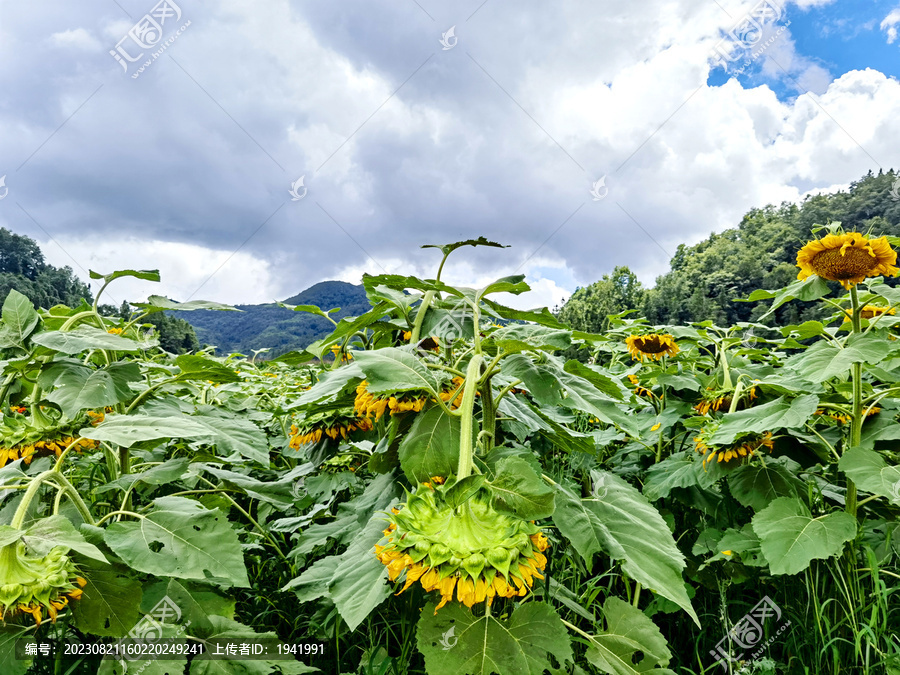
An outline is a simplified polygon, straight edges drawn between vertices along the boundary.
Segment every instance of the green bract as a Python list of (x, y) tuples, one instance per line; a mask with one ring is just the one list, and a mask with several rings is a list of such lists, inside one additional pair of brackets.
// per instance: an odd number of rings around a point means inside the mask
[(452, 485), (434, 486), (428, 483), (414, 494), (410, 494), (404, 507), (392, 514), (383, 540), (376, 548), (376, 555), (388, 568), (390, 579), (395, 580), (406, 569), (405, 590), (418, 579), (426, 590), (439, 590), (442, 596), (438, 609), (451, 599), (455, 587), (458, 600), (469, 607), (478, 602), (491, 602), (495, 596), (505, 597), (524, 596), (533, 582), (533, 577), (544, 578), (539, 572), (546, 566), (546, 559), (542, 552), (549, 545), (541, 530), (534, 524), (497, 511), (491, 505), (489, 492), (483, 489), (458, 507), (445, 498)]

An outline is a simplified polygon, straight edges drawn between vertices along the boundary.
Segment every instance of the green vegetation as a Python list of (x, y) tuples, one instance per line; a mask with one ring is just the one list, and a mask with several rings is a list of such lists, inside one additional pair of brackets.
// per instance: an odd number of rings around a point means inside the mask
[[(851, 185), (849, 191), (808, 197), (801, 205), (787, 204), (750, 210), (737, 227), (715, 234), (693, 246), (680, 245), (670, 264), (670, 271), (658, 278), (653, 289), (643, 289), (636, 283), (627, 267), (619, 267), (596, 283), (576, 291), (562, 309), (561, 317), (575, 329), (593, 331), (602, 329), (606, 315), (635, 308), (652, 323), (679, 324), (710, 320), (722, 326), (756, 320), (767, 311), (766, 303), (743, 303), (734, 301), (749, 296), (754, 289), (780, 288), (796, 277), (795, 256), (814, 223), (837, 221), (849, 229), (865, 233), (869, 230), (900, 237), (900, 202), (893, 199), (889, 193), (897, 176), (893, 171), (875, 175), (871, 173)], [(768, 321), (783, 325), (824, 317), (824, 310), (814, 303), (796, 303), (784, 308)]]
[[(129, 665), (128, 672), (175, 675), (305, 673), (420, 675), (674, 675), (896, 675), (900, 670), (900, 423), (900, 290), (883, 282), (897, 273), (897, 237), (868, 238), (832, 223), (800, 251), (804, 278), (750, 297), (787, 317), (798, 300), (819, 305), (823, 319), (748, 335), (744, 325), (651, 326), (644, 318), (612, 317), (601, 334), (571, 331), (548, 311), (521, 311), (497, 303), (495, 294), (528, 292), (523, 276), (506, 277), (479, 289), (396, 275), (365, 276), (367, 312), (339, 320), (311, 306), (300, 309), (329, 323), (331, 332), (288, 359), (261, 361), (237, 355), (165, 354), (142, 326), (148, 317), (168, 311), (231, 310), (207, 301), (177, 304), (155, 295), (124, 318), (102, 315), (96, 305), (35, 310), (24, 295), (10, 291), (0, 314), (0, 615), (0, 671), (5, 675), (123, 675), (122, 663), (90, 653), (63, 653), (62, 644), (108, 644), (135, 631), (170, 636), (183, 647), (211, 649), (217, 636), (308, 645), (285, 660), (205, 660), (192, 653)], [(56, 655), (15, 658), (15, 640), (33, 636), (56, 647)], [(500, 246), (482, 239), (436, 247), (445, 260), (470, 246)], [(156, 282), (158, 272), (129, 270), (96, 277), (108, 285), (123, 275)], [(574, 347), (590, 354), (587, 364), (559, 356)]]

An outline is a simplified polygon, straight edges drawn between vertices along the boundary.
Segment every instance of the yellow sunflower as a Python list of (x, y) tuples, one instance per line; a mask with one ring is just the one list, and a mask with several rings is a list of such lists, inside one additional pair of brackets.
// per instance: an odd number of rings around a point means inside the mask
[(897, 276), (900, 270), (896, 265), (897, 253), (893, 250), (885, 237), (870, 239), (860, 233), (853, 232), (842, 234), (830, 234), (821, 239), (810, 241), (800, 249), (797, 255), (798, 279), (803, 280), (814, 274), (824, 279), (840, 282), (847, 289), (869, 277), (883, 276)]
[[(860, 319), (871, 320), (882, 315), (895, 315), (897, 311), (893, 308), (873, 305), (865, 305), (860, 311)], [(852, 312), (849, 310), (845, 310), (844, 322), (846, 323), (852, 321)]]
[(652, 360), (660, 360), (664, 355), (675, 356), (680, 350), (675, 341), (673, 336), (669, 334), (649, 334), (644, 336), (636, 335), (631, 335), (626, 340), (626, 344), (630, 353), (634, 359), (639, 360), (643, 362), (645, 358)]
[(765, 447), (771, 450), (774, 446), (774, 441), (771, 432), (766, 432), (756, 439), (724, 447), (707, 444), (707, 439), (715, 433), (715, 426), (708, 429), (704, 428), (697, 437), (693, 439), (695, 443), (695, 450), (704, 455), (703, 464), (714, 461), (728, 463), (732, 460), (746, 458)]

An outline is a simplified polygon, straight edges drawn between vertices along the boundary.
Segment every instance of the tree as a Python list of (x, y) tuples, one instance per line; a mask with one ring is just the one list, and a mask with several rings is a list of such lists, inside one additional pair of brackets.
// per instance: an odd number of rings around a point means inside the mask
[(597, 333), (606, 328), (607, 316), (617, 314), (626, 310), (639, 308), (643, 300), (644, 289), (634, 273), (626, 266), (616, 266), (610, 274), (604, 275), (602, 279), (589, 286), (577, 289), (559, 312), (559, 320), (576, 330)]

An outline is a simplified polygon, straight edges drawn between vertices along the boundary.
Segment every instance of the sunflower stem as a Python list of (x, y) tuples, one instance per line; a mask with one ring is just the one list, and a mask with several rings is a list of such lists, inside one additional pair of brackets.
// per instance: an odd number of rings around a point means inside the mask
[[(862, 362), (855, 362), (852, 367), (853, 405), (851, 419), (850, 448), (859, 446), (861, 439), (862, 413)], [(854, 284), (850, 290), (852, 313), (852, 326), (853, 334), (859, 334), (861, 330), (861, 313), (857, 289)], [(845, 507), (845, 511), (856, 518), (857, 512), (857, 489), (853, 480), (848, 477)]]
[(464, 392), (460, 407), (461, 421), (460, 454), (458, 464), (457, 479), (460, 480), (472, 474), (474, 447), (473, 443), (474, 409), (475, 395), (477, 391), (483, 357), (479, 354), (474, 354), (467, 367)]
[(435, 295), (435, 291), (427, 291), (424, 295), (417, 313), (410, 339), (410, 345), (418, 345), (421, 330), (425, 316), (432, 302)]

